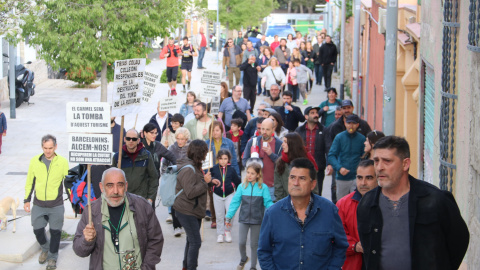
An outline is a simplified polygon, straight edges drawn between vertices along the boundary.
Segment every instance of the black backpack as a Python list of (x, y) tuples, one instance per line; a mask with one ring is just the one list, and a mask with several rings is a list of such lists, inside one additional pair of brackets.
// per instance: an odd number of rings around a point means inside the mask
[(248, 119), (245, 113), (239, 110), (236, 104), (233, 100), (233, 98), (231, 99), (234, 105), (235, 110), (232, 116), (232, 120), (233, 119), (239, 118), (242, 119), (243, 123), (241, 129), (244, 130), (246, 125), (248, 121)]

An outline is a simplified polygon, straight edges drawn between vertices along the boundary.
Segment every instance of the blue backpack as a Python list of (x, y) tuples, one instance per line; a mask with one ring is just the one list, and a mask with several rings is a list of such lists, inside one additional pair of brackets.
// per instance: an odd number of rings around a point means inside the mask
[[(88, 187), (86, 179), (87, 173), (86, 169), (82, 176), (78, 175), (69, 181), (70, 180), (65, 179), (65, 186), (67, 190), (67, 194), (72, 205), (73, 210), (74, 210), (76, 215), (81, 214), (88, 203)], [(94, 192), (93, 185), (91, 185), (91, 201), (95, 201), (96, 199)]]
[(176, 197), (182, 193), (183, 189), (176, 193), (175, 192), (177, 181), (177, 176), (179, 172), (185, 168), (190, 168), (195, 171), (195, 168), (191, 165), (187, 165), (178, 170), (176, 164), (171, 166), (167, 167), (166, 172), (161, 176), (160, 187), (159, 193), (164, 206), (170, 207), (174, 204)]

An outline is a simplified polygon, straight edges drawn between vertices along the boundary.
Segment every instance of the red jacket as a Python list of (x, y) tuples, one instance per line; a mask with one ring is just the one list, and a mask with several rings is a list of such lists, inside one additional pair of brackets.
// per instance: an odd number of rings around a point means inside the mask
[[(179, 57), (177, 57), (182, 55), (182, 52), (179, 46), (175, 45), (172, 46), (168, 45), (166, 47), (165, 45), (160, 54), (160, 59), (164, 59), (166, 54), (170, 52), (170, 54), (167, 58), (167, 67), (178, 67), (179, 65)], [(174, 55), (174, 49), (177, 53), (177, 56)]]
[(338, 213), (342, 221), (349, 245), (346, 254), (346, 259), (344, 264), (342, 268), (344, 270), (362, 270), (362, 254), (354, 251), (355, 244), (360, 241), (357, 226), (357, 207), (362, 196), (358, 191), (354, 191), (339, 200), (336, 204), (339, 210)]

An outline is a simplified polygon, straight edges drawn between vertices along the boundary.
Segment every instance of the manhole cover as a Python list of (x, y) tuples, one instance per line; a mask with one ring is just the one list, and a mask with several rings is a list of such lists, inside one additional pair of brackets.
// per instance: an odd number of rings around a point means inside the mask
[(6, 175), (27, 175), (27, 172), (7, 172)]

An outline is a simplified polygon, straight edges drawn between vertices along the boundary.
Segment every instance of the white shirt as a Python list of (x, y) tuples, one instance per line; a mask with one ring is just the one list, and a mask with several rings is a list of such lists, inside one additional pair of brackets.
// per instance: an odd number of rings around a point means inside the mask
[(163, 133), (164, 129), (163, 131), (162, 129), (166, 122), (168, 115), (168, 113), (167, 115), (166, 113), (164, 117), (160, 117), (157, 112), (156, 116), (156, 120), (159, 125), (160, 130), (158, 130), (159, 133)]

